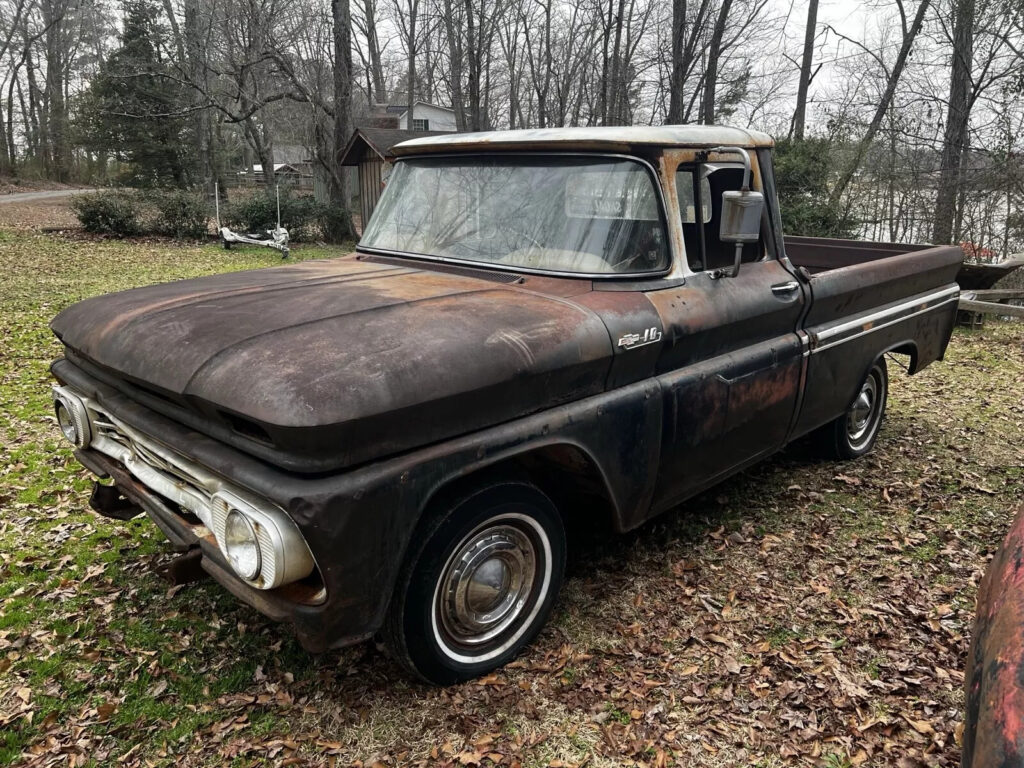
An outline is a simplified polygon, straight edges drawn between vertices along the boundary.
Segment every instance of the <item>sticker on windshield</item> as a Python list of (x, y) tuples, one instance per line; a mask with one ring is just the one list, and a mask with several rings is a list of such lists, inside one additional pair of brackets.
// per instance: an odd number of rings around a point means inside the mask
[(584, 171), (573, 174), (566, 179), (565, 212), (571, 218), (604, 219), (642, 221), (657, 221), (659, 217), (653, 185), (645, 172), (639, 167), (625, 172), (621, 170), (609, 171)]
[(655, 327), (651, 327), (642, 333), (629, 333), (620, 337), (618, 341), (618, 347), (629, 349), (635, 348), (658, 342), (662, 339), (663, 333)]

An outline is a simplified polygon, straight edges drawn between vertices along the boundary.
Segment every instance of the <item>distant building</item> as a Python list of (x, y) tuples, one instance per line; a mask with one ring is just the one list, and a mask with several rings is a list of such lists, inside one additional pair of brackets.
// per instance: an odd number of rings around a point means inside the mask
[[(275, 177), (280, 184), (289, 184), (306, 189), (311, 189), (313, 181), (313, 160), (311, 154), (307, 148), (300, 145), (282, 144), (273, 146), (274, 169)], [(249, 167), (236, 173), (238, 180), (240, 184), (264, 184), (264, 170), (262, 164), (256, 163)]]
[[(451, 133), (457, 130), (454, 110), (418, 99), (413, 106), (413, 130)], [(408, 104), (402, 103), (373, 105), (368, 122), (369, 127), (391, 129), (407, 129)]]
[(413, 131), (397, 128), (364, 127), (357, 128), (344, 150), (340, 162), (341, 166), (358, 166), (360, 209), (362, 228), (368, 222), (371, 214), (380, 197), (386, 182), (394, 157), (391, 151), (394, 146), (404, 141), (423, 136), (454, 132), (454, 131)]

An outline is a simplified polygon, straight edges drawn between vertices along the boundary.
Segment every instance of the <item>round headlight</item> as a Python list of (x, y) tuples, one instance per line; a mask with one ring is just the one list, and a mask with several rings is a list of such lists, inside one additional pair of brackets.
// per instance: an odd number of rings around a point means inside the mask
[(61, 431), (67, 440), (76, 445), (79, 445), (80, 437), (78, 427), (74, 418), (70, 410), (62, 400), (56, 400), (55, 405), (56, 417)]
[(248, 517), (236, 509), (232, 509), (227, 515), (224, 532), (225, 554), (230, 565), (243, 579), (252, 580), (258, 576), (261, 568), (261, 556), (258, 540), (252, 524)]

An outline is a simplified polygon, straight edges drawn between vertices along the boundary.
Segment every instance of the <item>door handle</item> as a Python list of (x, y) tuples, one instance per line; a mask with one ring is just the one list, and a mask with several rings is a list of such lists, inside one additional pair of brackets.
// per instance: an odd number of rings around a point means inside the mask
[(772, 285), (771, 288), (772, 292), (777, 296), (783, 296), (791, 293), (795, 291), (799, 288), (799, 283), (796, 281), (789, 281), (783, 283)]

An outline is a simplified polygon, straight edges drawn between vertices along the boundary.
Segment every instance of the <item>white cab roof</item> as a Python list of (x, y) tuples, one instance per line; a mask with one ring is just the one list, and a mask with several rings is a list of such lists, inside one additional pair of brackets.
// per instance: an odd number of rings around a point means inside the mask
[(746, 148), (769, 147), (775, 143), (769, 135), (757, 131), (721, 126), (689, 125), (665, 125), (667, 126), (588, 127), (533, 129), (450, 134), (413, 139), (396, 145), (392, 150), (395, 155), (488, 150), (537, 149), (628, 151), (637, 147), (700, 147), (737, 146)]

